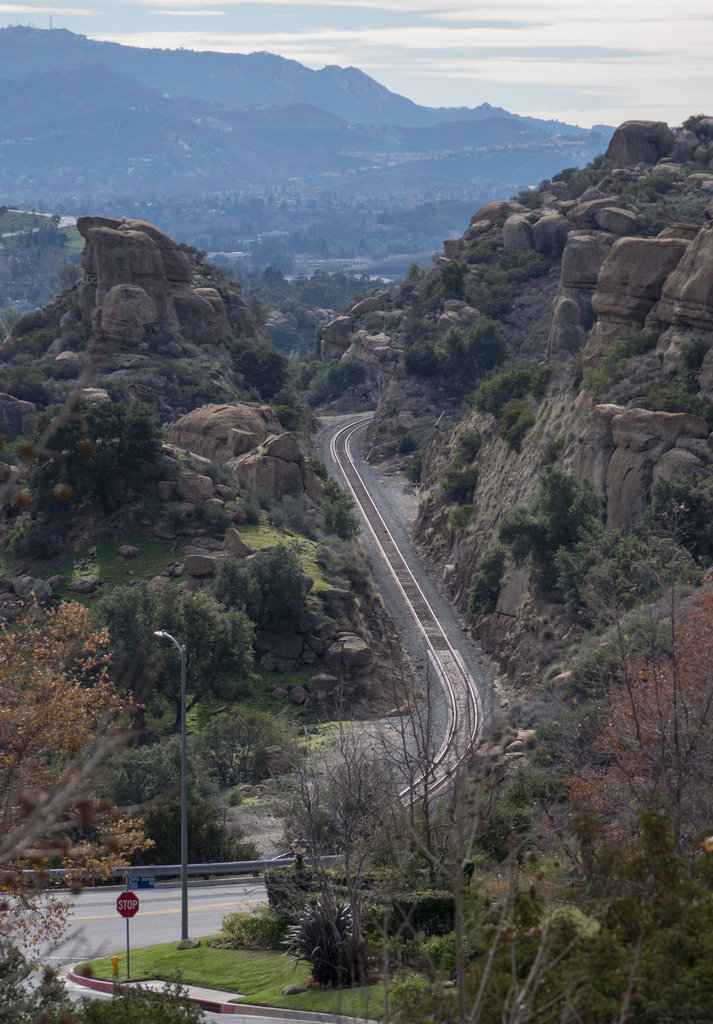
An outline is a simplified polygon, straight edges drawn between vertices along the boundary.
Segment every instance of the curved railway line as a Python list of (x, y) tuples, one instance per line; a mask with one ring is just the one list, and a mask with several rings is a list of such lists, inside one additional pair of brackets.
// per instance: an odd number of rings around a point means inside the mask
[(428, 658), (443, 691), (447, 709), (447, 726), (439, 749), (422, 775), (401, 792), (404, 799), (424, 784), (428, 776), (428, 789), (432, 794), (446, 787), (451, 776), (466, 756), (476, 738), (482, 719), (480, 699), (476, 685), (461, 656), (451, 642), (370, 493), (352, 455), (351, 445), (355, 435), (367, 425), (372, 416), (365, 416), (338, 429), (330, 440), (330, 454), (343, 476), (363, 519), (392, 575), (407, 607), (425, 640)]

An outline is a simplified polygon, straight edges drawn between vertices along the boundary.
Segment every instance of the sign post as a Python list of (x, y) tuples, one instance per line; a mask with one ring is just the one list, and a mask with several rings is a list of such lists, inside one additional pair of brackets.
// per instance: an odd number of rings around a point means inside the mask
[(139, 899), (133, 892), (127, 891), (123, 891), (117, 899), (117, 912), (126, 919), (126, 939), (127, 961), (127, 981), (130, 980), (130, 944), (129, 921), (138, 911), (139, 907)]

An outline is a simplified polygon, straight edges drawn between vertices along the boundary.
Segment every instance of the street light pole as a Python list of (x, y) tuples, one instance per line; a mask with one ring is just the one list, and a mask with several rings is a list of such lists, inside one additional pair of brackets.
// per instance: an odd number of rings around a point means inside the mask
[(187, 750), (186, 707), (187, 698), (186, 691), (186, 647), (178, 642), (174, 636), (164, 630), (156, 630), (153, 635), (158, 638), (170, 640), (180, 652), (181, 666), (181, 762), (180, 776), (181, 796), (181, 941), (178, 948), (193, 948), (200, 943), (188, 938), (188, 825), (187, 800)]

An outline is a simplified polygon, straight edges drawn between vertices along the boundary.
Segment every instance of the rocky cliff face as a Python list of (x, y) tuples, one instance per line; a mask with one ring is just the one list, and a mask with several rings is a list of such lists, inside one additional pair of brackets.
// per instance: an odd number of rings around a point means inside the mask
[[(445, 585), (458, 606), (465, 611), (473, 571), (496, 536), (503, 513), (530, 500), (544, 466), (551, 465), (593, 482), (603, 499), (606, 526), (611, 529), (635, 525), (648, 509), (655, 481), (713, 475), (712, 421), (700, 412), (713, 397), (713, 118), (696, 117), (674, 132), (661, 122), (627, 122), (617, 130), (605, 155), (583, 172), (568, 172), (511, 202), (491, 203), (476, 211), (462, 237), (445, 241), (443, 257), (426, 281), (414, 282), (379, 310), (383, 331), (378, 364), (372, 359), (373, 338), (366, 344), (364, 314), (356, 307), (348, 317), (349, 353), (367, 365), (376, 389), (385, 390), (370, 431), (370, 456), (406, 465), (406, 457), (398, 455), (400, 439), (409, 431), (421, 449), (421, 497), (417, 537), (429, 558), (442, 568)], [(527, 395), (531, 424), (514, 445), (507, 441), (497, 415), (473, 410), (463, 418), (445, 379), (438, 377), (438, 357), (452, 328), (464, 331), (487, 315), (496, 316), (510, 345), (510, 365), (529, 360), (549, 367), (549, 382), (540, 396)], [(541, 602), (529, 587), (527, 570), (511, 572), (501, 589), (496, 615), (474, 623), (480, 637), (497, 654), (511, 679), (535, 680), (530, 647), (542, 616)], [(478, 432), (477, 481), (473, 491), (455, 503), (444, 494), (443, 481), (463, 442)], [(675, 389), (681, 402), (651, 398), (650, 386)], [(510, 288), (509, 301), (497, 307), (495, 286)], [(455, 280), (463, 285), (455, 298), (446, 286)], [(323, 346), (323, 358), (339, 350)], [(372, 307), (367, 324), (378, 319)]]
[(28, 371), (13, 366), (28, 366), (28, 358), (47, 382), (43, 390), (52, 401), (63, 401), (72, 390), (87, 384), (100, 391), (95, 394), (117, 393), (152, 404), (166, 420), (208, 400), (229, 400), (244, 391), (242, 377), (235, 366), (236, 339), (252, 339), (264, 345), (252, 313), (238, 286), (201, 260), (197, 252), (180, 246), (154, 226), (143, 221), (86, 216), (79, 219), (78, 228), (85, 241), (81, 262), (85, 277), (73, 292), (62, 293), (28, 324), (20, 323), (3, 345), (3, 359), (9, 369), (5, 391), (14, 397), (29, 398), (21, 381)]
[(98, 217), (85, 216), (78, 219), (77, 228), (86, 241), (81, 260), (85, 275), (79, 291), (82, 320), (91, 324), (93, 340), (106, 346), (133, 349), (163, 327), (175, 326), (201, 345), (215, 344), (226, 334), (244, 332), (256, 336), (255, 324), (246, 302), (237, 297), (229, 308), (216, 288), (195, 286), (193, 270), (187, 256), (176, 243), (151, 224), (131, 219), (114, 220)]

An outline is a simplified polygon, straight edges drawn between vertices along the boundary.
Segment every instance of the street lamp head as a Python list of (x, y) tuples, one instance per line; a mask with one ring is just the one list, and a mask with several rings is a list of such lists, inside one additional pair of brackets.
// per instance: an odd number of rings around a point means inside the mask
[(166, 631), (162, 630), (155, 630), (153, 633), (154, 636), (160, 638), (167, 638), (169, 635)]

